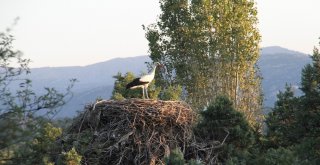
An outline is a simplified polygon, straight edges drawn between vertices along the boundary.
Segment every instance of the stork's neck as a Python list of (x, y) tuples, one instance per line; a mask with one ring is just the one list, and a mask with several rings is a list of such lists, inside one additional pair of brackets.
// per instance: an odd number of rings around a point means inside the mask
[(155, 74), (155, 70), (156, 72), (157, 65), (154, 65), (153, 68), (149, 74), (154, 76)]

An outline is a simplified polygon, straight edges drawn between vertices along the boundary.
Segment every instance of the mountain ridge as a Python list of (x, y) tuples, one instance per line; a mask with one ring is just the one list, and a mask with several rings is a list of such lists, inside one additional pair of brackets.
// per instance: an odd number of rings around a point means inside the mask
[[(121, 58), (116, 58), (101, 62), (84, 66), (45, 67), (35, 68), (31, 68), (31, 73), (28, 78), (32, 80), (36, 92), (40, 94), (43, 87), (53, 87), (61, 91), (65, 89), (69, 83), (69, 79), (76, 78), (78, 81), (73, 89), (74, 94), (74, 98), (64, 106), (57, 117), (74, 116), (76, 112), (82, 110), (84, 105), (89, 103), (98, 98), (109, 99), (112, 92), (114, 81), (113, 76), (119, 72), (124, 73), (131, 71), (136, 75), (138, 75), (147, 70), (145, 63), (151, 61), (147, 55), (140, 55), (140, 56)], [(311, 62), (309, 55), (302, 53), (277, 46), (268, 47), (262, 48), (258, 64), (263, 78), (262, 82), (262, 86), (265, 98), (264, 106), (272, 107), (276, 99), (276, 94), (281, 90), (283, 90), (286, 83), (292, 84), (294, 86), (299, 86), (301, 70), (304, 66), (306, 64)]]
[(264, 47), (260, 49), (260, 53), (263, 54), (277, 54), (281, 53), (290, 54), (296, 54), (307, 55), (308, 57), (308, 54), (301, 52), (293, 50), (288, 49), (280, 46), (267, 46), (269, 47)]

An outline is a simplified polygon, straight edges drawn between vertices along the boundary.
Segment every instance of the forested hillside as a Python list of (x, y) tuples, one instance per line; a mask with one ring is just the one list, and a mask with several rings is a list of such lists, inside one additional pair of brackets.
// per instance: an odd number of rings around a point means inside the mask
[(306, 64), (311, 63), (311, 59), (309, 55), (279, 47), (267, 47), (261, 49), (261, 55), (259, 60), (258, 65), (260, 69), (262, 78), (262, 86), (264, 97), (264, 107), (273, 107), (276, 100), (276, 96), (279, 92), (279, 91), (284, 89), (286, 83), (287, 84), (292, 85), (297, 93), (298, 94), (302, 94), (299, 90), (301, 79), (300, 71)]

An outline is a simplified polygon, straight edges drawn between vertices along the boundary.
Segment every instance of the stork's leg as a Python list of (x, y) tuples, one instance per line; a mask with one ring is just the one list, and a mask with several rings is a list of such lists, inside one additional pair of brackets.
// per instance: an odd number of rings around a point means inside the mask
[(147, 99), (149, 99), (148, 95), (148, 91), (147, 88), (145, 88)]
[(145, 91), (144, 90), (146, 89), (142, 88), (143, 97), (141, 98), (145, 99), (145, 93), (144, 95)]

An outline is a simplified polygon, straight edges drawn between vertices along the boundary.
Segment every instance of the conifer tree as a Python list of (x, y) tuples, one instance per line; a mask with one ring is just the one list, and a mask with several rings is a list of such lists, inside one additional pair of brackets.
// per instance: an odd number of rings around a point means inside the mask
[(229, 159), (233, 158), (237, 158), (238, 163), (244, 160), (249, 149), (253, 145), (255, 140), (253, 130), (249, 125), (242, 113), (235, 110), (231, 101), (227, 97), (223, 96), (218, 96), (214, 102), (208, 106), (205, 110), (200, 112), (200, 121), (197, 125), (195, 129), (195, 133), (197, 137), (201, 137), (207, 141), (218, 141), (222, 143), (222, 149), (215, 151), (219, 153), (218, 162), (224, 163)]
[(286, 147), (294, 144), (298, 142), (299, 141), (299, 137), (297, 134), (299, 126), (297, 119), (296, 113), (298, 112), (299, 108), (299, 98), (295, 97), (291, 86), (286, 85), (285, 91), (284, 92), (280, 92), (277, 96), (278, 100), (276, 102), (272, 112), (270, 112), (266, 120), (266, 122), (268, 129), (268, 133), (267, 135), (272, 146), (278, 147), (283, 146), (281, 147)]
[(301, 127), (301, 133), (303, 136), (310, 137), (319, 137), (320, 135), (320, 79), (320, 54), (319, 50), (316, 46), (313, 51), (312, 60), (312, 64), (310, 64), (306, 65), (302, 71), (301, 80), (301, 89), (304, 94), (301, 98), (302, 107), (300, 111), (299, 111), (297, 115), (298, 121)]
[[(303, 93), (301, 97), (295, 97), (289, 87), (287, 87), (285, 92), (280, 92), (274, 109), (268, 117), (266, 122), (268, 126), (268, 138), (274, 148), (283, 147), (287, 147), (288, 153), (291, 152), (297, 158), (293, 161), (298, 161), (298, 164), (319, 164), (320, 162), (319, 156), (320, 150), (318, 145), (319, 141), (320, 131), (319, 127), (320, 123), (320, 58), (319, 49), (315, 47), (313, 52), (312, 63), (305, 66), (302, 71), (301, 76), (301, 89)], [(277, 152), (283, 150), (280, 148)]]

